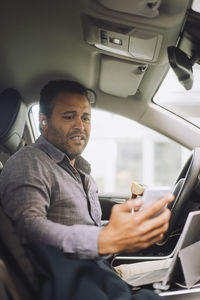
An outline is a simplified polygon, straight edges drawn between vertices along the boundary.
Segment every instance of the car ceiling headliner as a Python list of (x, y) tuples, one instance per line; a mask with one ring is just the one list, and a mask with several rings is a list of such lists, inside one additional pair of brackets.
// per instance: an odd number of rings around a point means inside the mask
[[(25, 102), (29, 103), (37, 101), (39, 90), (47, 80), (58, 78), (68, 78), (80, 81), (87, 86), (102, 94), (98, 89), (98, 79), (100, 59), (102, 51), (99, 52), (84, 41), (81, 15), (83, 12), (94, 16), (98, 16), (108, 18), (108, 15), (116, 21), (121, 14), (108, 12), (101, 8), (97, 2), (89, 0), (79, 0), (75, 1), (59, 0), (44, 0), (38, 1), (22, 0), (18, 1), (10, 0), (1, 0), (0, 19), (0, 30), (1, 34), (0, 45), (0, 63), (1, 67), (0, 80), (0, 86), (1, 90), (7, 87), (17, 88), (25, 98)], [(161, 78), (168, 68), (166, 53), (166, 45), (175, 44), (182, 24), (189, 0), (181, 0), (177, 1), (167, 0), (163, 1), (163, 11), (160, 17), (150, 21), (145, 18), (123, 14), (121, 20), (129, 24), (139, 24), (145, 28), (149, 27), (148, 21), (164, 35), (163, 46), (158, 63), (151, 65), (145, 76), (140, 88), (141, 94), (141, 99), (149, 99), (154, 92)], [(114, 97), (108, 95), (106, 97), (111, 99)]]

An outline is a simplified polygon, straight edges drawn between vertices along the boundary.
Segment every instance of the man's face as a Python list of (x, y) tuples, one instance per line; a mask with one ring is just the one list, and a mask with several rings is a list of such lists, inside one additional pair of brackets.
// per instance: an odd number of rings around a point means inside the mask
[(57, 94), (53, 101), (53, 109), (51, 117), (47, 121), (47, 126), (43, 131), (43, 135), (48, 141), (54, 145), (69, 156), (70, 160), (74, 160), (76, 156), (80, 155), (86, 146), (89, 139), (91, 126), (91, 108), (89, 103), (86, 97), (82, 95), (64, 92)]

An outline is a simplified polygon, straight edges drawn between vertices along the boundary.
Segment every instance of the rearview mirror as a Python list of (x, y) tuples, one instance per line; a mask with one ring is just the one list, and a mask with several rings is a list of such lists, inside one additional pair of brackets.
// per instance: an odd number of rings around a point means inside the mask
[(176, 47), (172, 46), (171, 46), (167, 48), (168, 52), (168, 56), (170, 65), (174, 71), (179, 81), (183, 86), (186, 90), (190, 90), (192, 88), (193, 84), (193, 74), (192, 65), (190, 60), (186, 54), (183, 51)]

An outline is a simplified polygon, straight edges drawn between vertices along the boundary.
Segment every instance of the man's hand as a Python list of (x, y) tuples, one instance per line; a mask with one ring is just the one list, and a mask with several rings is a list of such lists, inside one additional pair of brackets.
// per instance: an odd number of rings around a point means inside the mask
[[(106, 227), (101, 230), (99, 237), (99, 241), (98, 245), (99, 249), (99, 254), (103, 255), (105, 254), (118, 253), (123, 251), (126, 252), (135, 252), (143, 248), (145, 248), (161, 240), (162, 240), (164, 232), (166, 232), (168, 228), (168, 224), (171, 214), (170, 210), (164, 207), (174, 200), (174, 196), (170, 196), (162, 198), (158, 200), (153, 204), (147, 208), (142, 211), (137, 211), (133, 214), (131, 214), (132, 208), (138, 210), (142, 202), (138, 199), (134, 200), (129, 199), (129, 200), (122, 204), (118, 204), (113, 206), (109, 223)], [(152, 218), (159, 210), (163, 209), (161, 214), (153, 218)]]

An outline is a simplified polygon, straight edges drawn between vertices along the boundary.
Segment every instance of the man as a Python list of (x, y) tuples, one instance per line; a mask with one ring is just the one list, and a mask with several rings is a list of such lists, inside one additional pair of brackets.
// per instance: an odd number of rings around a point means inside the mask
[[(171, 212), (164, 206), (173, 200), (172, 196), (162, 198), (150, 207), (131, 215), (131, 210), (140, 208), (141, 200), (129, 200), (122, 204), (113, 207), (109, 223), (102, 222), (97, 187), (90, 174), (90, 166), (80, 155), (86, 146), (90, 136), (91, 120), (91, 109), (86, 88), (77, 82), (63, 80), (51, 81), (42, 89), (40, 97), (40, 112), (39, 119), (41, 135), (37, 141), (31, 145), (23, 148), (11, 157), (5, 165), (0, 178), (0, 188), (2, 205), (9, 216), (13, 219), (16, 224), (19, 235), (24, 243), (39, 242), (54, 246), (71, 255), (83, 259), (98, 259), (105, 255), (118, 253), (122, 251), (136, 251), (159, 241), (163, 238), (163, 234), (167, 230)], [(163, 207), (163, 213), (154, 218), (150, 218)]]

